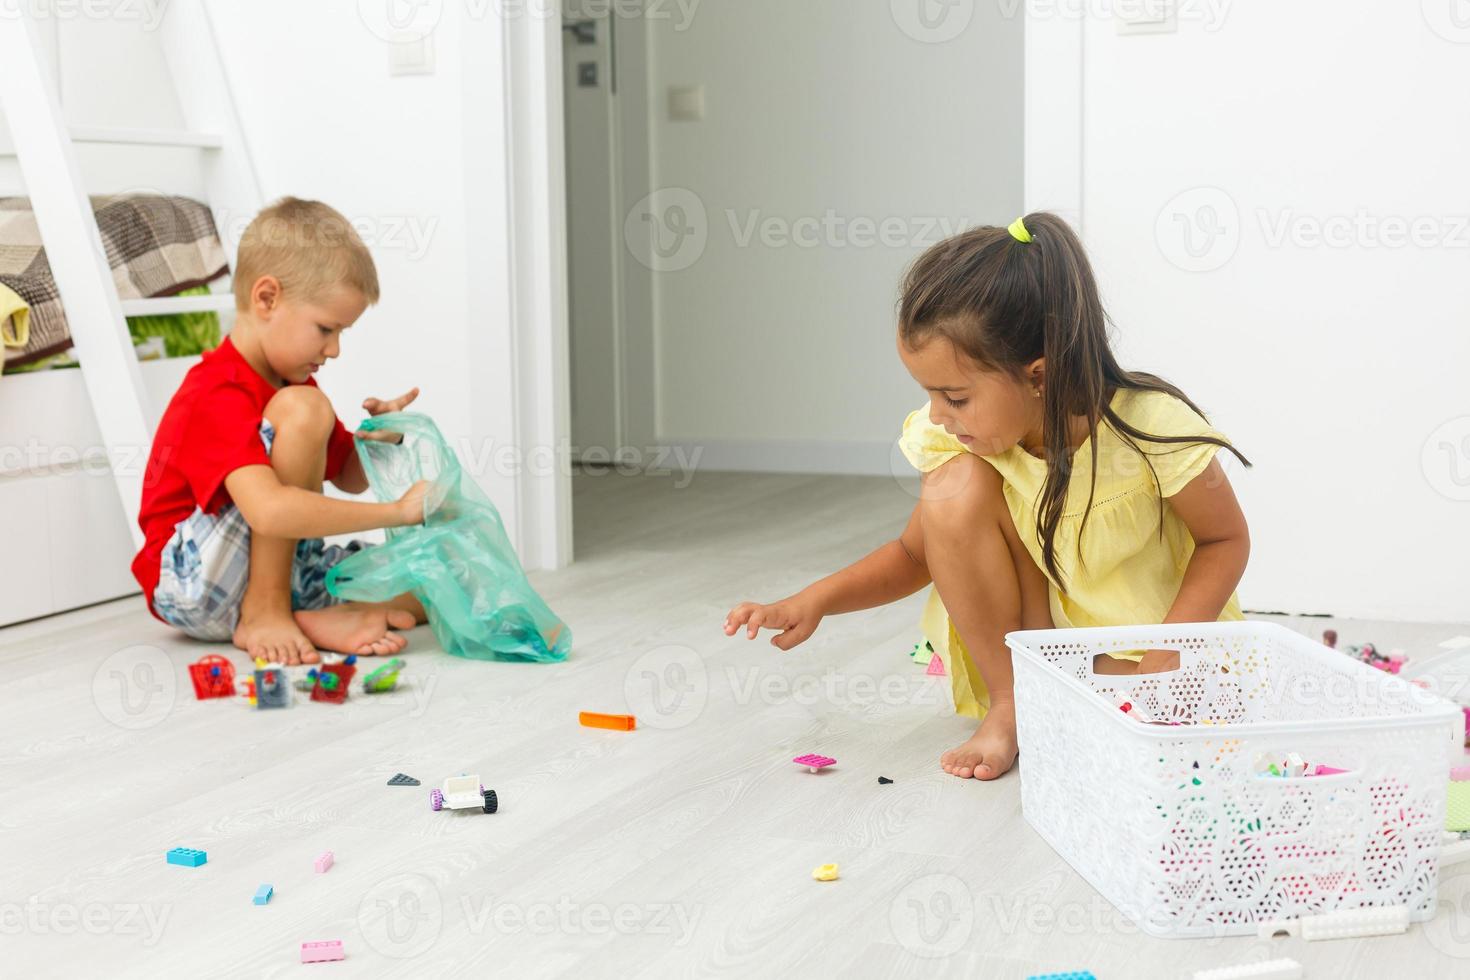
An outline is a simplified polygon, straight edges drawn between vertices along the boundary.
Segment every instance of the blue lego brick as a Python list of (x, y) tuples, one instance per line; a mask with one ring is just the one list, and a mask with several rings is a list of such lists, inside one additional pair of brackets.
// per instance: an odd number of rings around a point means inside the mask
[(1071, 971), (1073, 972), (1054, 973), (1042, 975), (1033, 975), (1027, 978), (1027, 980), (1097, 980), (1092, 972), (1088, 971)]
[(263, 905), (268, 904), (273, 895), (273, 886), (266, 884), (262, 884), (257, 890), (253, 898), (254, 905)]
[(172, 849), (166, 853), (167, 863), (189, 867), (199, 867), (207, 862), (207, 853), (202, 850), (181, 847)]

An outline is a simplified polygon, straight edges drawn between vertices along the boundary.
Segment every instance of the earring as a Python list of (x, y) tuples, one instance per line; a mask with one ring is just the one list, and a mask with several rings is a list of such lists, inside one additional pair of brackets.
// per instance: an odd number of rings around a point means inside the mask
[(1041, 397), (1042, 393), (1041, 389), (1037, 386), (1033, 386), (1033, 393), (1034, 397)]

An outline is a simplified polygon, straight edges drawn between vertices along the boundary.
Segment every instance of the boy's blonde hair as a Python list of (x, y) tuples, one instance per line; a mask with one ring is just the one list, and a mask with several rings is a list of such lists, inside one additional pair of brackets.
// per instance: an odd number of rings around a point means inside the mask
[(379, 300), (379, 283), (371, 254), (349, 221), (333, 208), (321, 202), (285, 197), (262, 210), (248, 225), (240, 240), (233, 283), (237, 310), (249, 310), (253, 285), (263, 276), (274, 276), (281, 284), (283, 294), (308, 300), (318, 299), (333, 286), (349, 286), (359, 291), (369, 305)]

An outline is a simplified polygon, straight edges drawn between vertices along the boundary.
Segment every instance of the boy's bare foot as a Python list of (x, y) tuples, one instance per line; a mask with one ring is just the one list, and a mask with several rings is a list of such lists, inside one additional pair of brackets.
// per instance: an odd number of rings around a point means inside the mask
[(416, 622), (412, 613), (403, 610), (345, 604), (317, 610), (298, 611), (293, 615), (302, 632), (320, 649), (362, 656), (396, 654), (405, 648), (408, 639), (391, 630), (412, 628)]
[(271, 663), (294, 665), (301, 663), (315, 663), (319, 659), (316, 649), (289, 612), (252, 614), (242, 610), (240, 618), (232, 637), (233, 644), (253, 658), (259, 657)]
[(1014, 705), (1009, 702), (994, 703), (973, 736), (963, 744), (944, 753), (940, 758), (943, 770), (961, 778), (994, 779), (1008, 771), (1014, 763), (1018, 752)]

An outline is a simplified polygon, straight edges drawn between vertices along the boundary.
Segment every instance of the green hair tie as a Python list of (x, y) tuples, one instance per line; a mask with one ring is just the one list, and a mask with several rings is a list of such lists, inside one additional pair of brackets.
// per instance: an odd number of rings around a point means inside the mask
[(1010, 235), (1017, 241), (1024, 244), (1033, 242), (1032, 236), (1025, 226), (1023, 218), (1017, 218), (1008, 228)]

